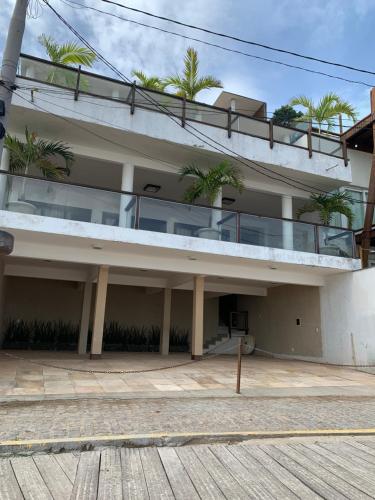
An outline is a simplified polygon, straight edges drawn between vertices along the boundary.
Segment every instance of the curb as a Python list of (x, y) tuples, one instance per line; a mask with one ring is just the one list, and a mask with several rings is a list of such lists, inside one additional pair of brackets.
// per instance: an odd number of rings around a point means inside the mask
[(111, 446), (120, 447), (142, 447), (151, 446), (160, 447), (169, 446), (173, 447), (196, 444), (222, 443), (220, 442), (233, 443), (240, 442), (245, 440), (275, 438), (312, 437), (375, 435), (375, 428), (368, 429), (326, 429), (271, 431), (248, 431), (213, 433), (202, 432), (184, 433), (161, 433), (106, 435), (102, 436), (86, 436), (63, 439), (49, 439), (17, 440), (0, 441), (0, 455), (21, 454), (29, 454), (41, 452), (57, 453), (76, 450), (83, 451), (90, 451), (98, 448)]

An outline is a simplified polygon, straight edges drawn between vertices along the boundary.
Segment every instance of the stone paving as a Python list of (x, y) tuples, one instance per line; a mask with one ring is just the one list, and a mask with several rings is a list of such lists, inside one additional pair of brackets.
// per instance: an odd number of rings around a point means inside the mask
[(136, 434), (168, 432), (207, 432), (212, 433), (248, 431), (286, 431), (314, 429), (366, 429), (375, 427), (375, 397), (354, 397), (258, 398), (239, 397), (233, 398), (200, 398), (109, 400), (89, 399), (1, 403), (0, 408), (0, 440), (15, 440), (81, 437), (126, 434)]
[[(175, 354), (165, 357), (151, 353), (105, 353), (102, 360), (90, 361), (87, 356), (79, 356), (74, 353), (66, 353), (22, 351), (9, 351), (14, 355), (23, 357), (34, 362), (60, 366), (65, 369), (43, 366), (8, 357), (0, 351), (0, 401), (14, 400), (101, 397), (118, 398), (175, 396), (179, 397), (224, 396), (233, 396), (236, 382), (236, 356), (221, 356), (167, 370), (130, 374), (112, 374), (69, 371), (71, 369), (115, 371), (124, 370), (144, 370), (189, 362), (189, 357), (185, 354)], [(247, 355), (243, 358), (242, 389), (244, 395), (277, 395), (282, 393), (286, 395), (375, 395), (375, 376), (348, 368), (342, 368), (304, 362), (280, 360)]]

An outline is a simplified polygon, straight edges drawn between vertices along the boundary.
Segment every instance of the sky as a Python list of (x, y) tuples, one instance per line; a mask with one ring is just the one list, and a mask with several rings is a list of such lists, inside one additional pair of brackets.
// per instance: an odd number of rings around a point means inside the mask
[[(198, 50), (201, 74), (212, 74), (223, 82), (225, 90), (267, 102), (269, 112), (286, 103), (293, 97), (302, 94), (317, 100), (327, 92), (333, 91), (354, 105), (360, 117), (370, 113), (369, 87), (316, 75), (239, 55), (163, 33), (68, 4), (68, 0), (50, 0), (51, 5), (115, 66), (128, 76), (133, 69), (141, 69), (147, 73), (165, 76), (181, 71), (185, 50), (191, 45)], [(375, 0), (116, 0), (122, 4), (249, 40), (308, 55), (375, 71), (375, 58), (373, 30), (375, 23)], [(167, 29), (239, 50), (355, 80), (360, 80), (375, 85), (375, 76), (337, 68), (220, 38), (106, 4), (100, 0), (74, 0), (127, 18)], [(54, 15), (47, 6), (33, 10), (27, 21), (22, 52), (44, 58), (44, 51), (37, 41), (40, 34), (52, 35), (59, 43), (75, 40), (74, 36)], [(2, 54), (10, 18), (16, 0), (0, 0), (0, 55)], [(200, 101), (213, 103), (220, 90), (203, 91), (199, 96)], [(96, 63), (95, 72), (115, 76), (105, 67)], [(35, 6), (38, 0), (31, 0)]]

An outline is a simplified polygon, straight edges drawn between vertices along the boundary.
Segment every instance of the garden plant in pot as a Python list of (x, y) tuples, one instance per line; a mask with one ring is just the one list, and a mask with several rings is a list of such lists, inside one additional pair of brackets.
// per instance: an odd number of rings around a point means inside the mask
[[(195, 179), (185, 192), (184, 200), (190, 203), (194, 203), (197, 199), (202, 198), (207, 200), (209, 204), (213, 207), (221, 208), (222, 202), (222, 187), (229, 186), (241, 192), (244, 186), (240, 173), (237, 168), (227, 161), (222, 161), (217, 165), (208, 169), (202, 169), (194, 164), (183, 167), (180, 172), (180, 178), (181, 180), (187, 176), (194, 176)], [(213, 239), (220, 239), (221, 231), (220, 227), (221, 215), (221, 210), (211, 210), (210, 227), (204, 227), (198, 230), (197, 235), (202, 238)]]
[[(4, 145), (9, 152), (10, 161), (9, 166), (10, 173), (15, 173), (27, 175), (36, 170), (40, 172), (42, 176), (48, 179), (55, 179), (60, 180), (69, 175), (71, 166), (74, 160), (74, 156), (68, 145), (60, 141), (48, 141), (37, 137), (36, 133), (30, 132), (26, 126), (25, 131), (25, 141), (21, 141), (16, 137), (7, 135), (5, 139)], [(14, 190), (14, 185), (10, 188), (11, 196), (7, 204), (7, 208), (12, 211), (34, 214), (36, 210), (34, 205), (26, 200), (26, 195), (27, 179), (24, 177), (21, 184), (16, 184), (17, 188)], [(62, 160), (62, 166), (56, 164), (57, 160)]]

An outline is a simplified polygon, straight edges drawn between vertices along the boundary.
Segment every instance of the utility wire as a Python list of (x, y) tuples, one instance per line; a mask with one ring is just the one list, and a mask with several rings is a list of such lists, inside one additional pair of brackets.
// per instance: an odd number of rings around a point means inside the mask
[(375, 86), (366, 82), (350, 79), (330, 74), (320, 71), (275, 60), (252, 54), (235, 49), (230, 48), (217, 44), (168, 30), (125, 18), (116, 14), (104, 11), (91, 6), (87, 6), (76, 2), (72, 0), (59, 0), (73, 8), (75, 8), (69, 4), (80, 5), (82, 9), (88, 9), (100, 13), (134, 24), (152, 29), (175, 36), (190, 40), (229, 52), (234, 53), (255, 59), (299, 70), (326, 77), (364, 86), (371, 88)]
[(231, 35), (218, 32), (194, 25), (186, 23), (162, 16), (157, 15), (143, 10), (132, 7), (130, 7), (112, 0), (101, 0), (102, 2), (113, 5), (151, 17), (155, 18), (189, 28), (201, 31), (213, 35), (243, 43), (263, 48), (269, 50), (274, 51), (317, 62), (358, 72), (375, 75), (375, 71), (372, 71), (343, 64), (318, 58), (310, 56), (300, 53), (286, 50), (260, 43), (247, 40)]
[[(248, 160), (229, 148), (222, 145), (217, 141), (197, 129), (190, 124), (183, 129), (213, 149), (219, 152), (227, 157), (231, 160), (235, 159), (238, 162), (260, 174), (277, 181), (282, 182), (292, 187), (311, 194), (318, 191), (327, 195), (332, 196), (332, 194), (319, 188), (311, 186), (305, 183), (298, 181), (287, 176), (276, 172), (252, 160), (249, 162), (267, 172), (271, 172), (271, 174), (267, 173), (258, 170), (247, 163)], [(85, 45), (96, 54), (98, 58), (122, 79), (129, 83), (132, 81), (122, 73), (103, 56), (48, 3), (48, 0), (43, 0), (45, 4), (49, 7), (67, 28)], [(165, 114), (180, 127), (180, 122), (178, 117), (172, 113), (164, 106), (154, 100), (154, 104), (163, 109)], [(309, 190), (297, 186), (285, 180), (288, 179), (295, 183), (308, 187)], [(152, 103), (152, 98), (144, 93), (144, 97)], [(142, 90), (136, 87), (136, 91), (142, 95)], [(204, 140), (202, 136), (211, 141), (211, 144)], [(223, 148), (233, 154), (231, 155), (222, 150)], [(270, 174), (278, 175), (281, 178), (276, 178)], [(198, 133), (197, 134), (188, 129), (188, 127)], [(369, 202), (362, 202), (367, 204)]]

